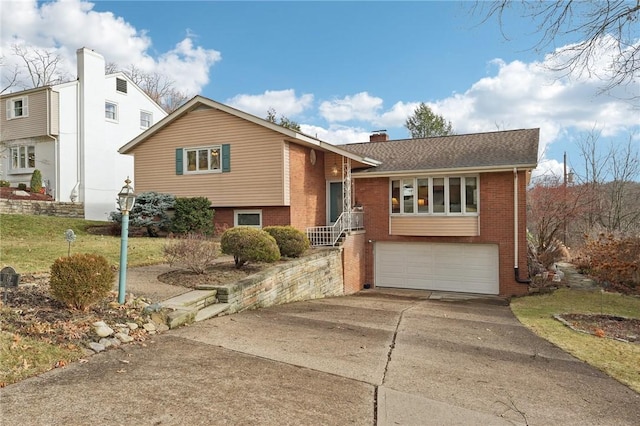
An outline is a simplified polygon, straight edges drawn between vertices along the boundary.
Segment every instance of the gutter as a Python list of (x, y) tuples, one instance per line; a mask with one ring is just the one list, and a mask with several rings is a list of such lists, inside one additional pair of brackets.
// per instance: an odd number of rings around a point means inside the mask
[(515, 282), (523, 284), (530, 284), (532, 280), (528, 279), (521, 279), (519, 275), (518, 256), (519, 251), (518, 236), (518, 222), (519, 224), (518, 217), (518, 171), (516, 167), (513, 168), (514, 176), (514, 268)]

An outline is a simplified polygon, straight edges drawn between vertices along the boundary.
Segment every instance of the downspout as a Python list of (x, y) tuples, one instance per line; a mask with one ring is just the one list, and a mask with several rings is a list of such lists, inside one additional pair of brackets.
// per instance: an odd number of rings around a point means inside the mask
[(53, 190), (54, 192), (54, 200), (59, 201), (59, 170), (58, 147), (58, 139), (51, 134), (51, 104), (50, 90), (46, 90), (47, 98), (47, 134), (46, 136), (52, 139), (54, 144), (54, 178), (55, 182)]
[(518, 258), (519, 250), (519, 234), (518, 230), (519, 226), (518, 211), (518, 173), (517, 168), (514, 168), (514, 267), (515, 281), (522, 284), (530, 284), (532, 280), (528, 279), (521, 279), (519, 276)]

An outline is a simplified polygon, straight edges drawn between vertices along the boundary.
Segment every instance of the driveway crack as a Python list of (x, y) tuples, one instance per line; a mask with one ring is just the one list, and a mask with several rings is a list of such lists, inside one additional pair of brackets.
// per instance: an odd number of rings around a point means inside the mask
[(396, 339), (398, 334), (398, 331), (404, 315), (408, 311), (416, 306), (411, 306), (406, 308), (401, 311), (394, 331), (391, 343), (389, 347), (387, 355), (387, 359), (382, 378), (381, 385), (385, 384), (387, 374), (389, 366), (396, 343)]

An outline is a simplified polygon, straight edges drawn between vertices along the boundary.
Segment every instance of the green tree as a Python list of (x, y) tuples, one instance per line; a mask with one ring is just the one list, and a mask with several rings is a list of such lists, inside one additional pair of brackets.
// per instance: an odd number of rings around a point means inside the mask
[(273, 123), (278, 124), (283, 127), (288, 128), (295, 131), (301, 131), (300, 126), (297, 122), (293, 121), (282, 115), (279, 122), (277, 122), (276, 117), (277, 116), (275, 108), (269, 108), (267, 112), (266, 120)]
[(414, 114), (406, 119), (405, 126), (409, 131), (412, 138), (421, 138), (439, 136), (445, 136), (454, 134), (451, 122), (446, 120), (443, 116), (434, 113), (429, 106), (424, 103), (420, 103), (420, 105), (414, 110)]

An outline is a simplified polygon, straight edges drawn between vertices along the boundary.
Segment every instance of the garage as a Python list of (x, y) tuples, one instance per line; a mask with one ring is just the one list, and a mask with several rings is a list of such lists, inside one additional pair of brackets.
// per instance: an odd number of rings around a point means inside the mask
[(414, 243), (398, 242), (375, 242), (375, 287), (418, 289), (485, 294), (499, 294), (499, 273), (498, 246), (489, 244)]

